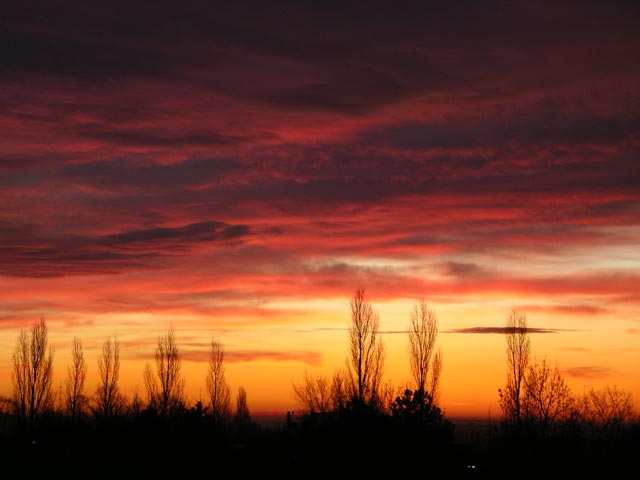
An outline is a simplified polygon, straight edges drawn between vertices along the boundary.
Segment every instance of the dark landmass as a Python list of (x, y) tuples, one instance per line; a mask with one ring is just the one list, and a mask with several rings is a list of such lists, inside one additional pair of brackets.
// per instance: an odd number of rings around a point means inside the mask
[(292, 478), (335, 476), (392, 476), (397, 477), (442, 475), (446, 478), (503, 478), (551, 475), (586, 475), (606, 478), (633, 468), (634, 457), (640, 449), (640, 429), (637, 424), (626, 427), (610, 438), (592, 438), (576, 432), (542, 438), (508, 430), (499, 422), (489, 422), (485, 419), (450, 419), (450, 428), (425, 429), (419, 426), (391, 424), (378, 419), (344, 418), (330, 421), (283, 415), (257, 415), (244, 425), (213, 425), (205, 418), (189, 416), (169, 420), (141, 415), (98, 420), (86, 419), (72, 425), (63, 418), (50, 418), (36, 427), (17, 428), (5, 417), (0, 430), (0, 449), (4, 471), (23, 472), (26, 478), (38, 478), (45, 475), (67, 478), (188, 478), (265, 475)]

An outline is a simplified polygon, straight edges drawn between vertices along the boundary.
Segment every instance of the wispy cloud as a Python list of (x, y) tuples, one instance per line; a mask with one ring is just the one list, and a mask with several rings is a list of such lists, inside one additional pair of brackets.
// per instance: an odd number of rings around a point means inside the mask
[[(480, 326), (476, 327), (469, 327), (454, 329), (443, 330), (443, 333), (453, 333), (476, 334), (508, 334), (509, 330), (505, 327)], [(539, 333), (557, 333), (564, 330), (560, 329), (551, 329), (535, 327), (527, 327), (526, 333), (536, 334)]]
[[(122, 232), (94, 237), (75, 235), (45, 237), (43, 231), (40, 236), (37, 226), (4, 226), (9, 241), (0, 248), (3, 255), (0, 261), (0, 273), (7, 275), (34, 277), (52, 277), (68, 275), (119, 273), (128, 269), (163, 268), (163, 261), (176, 256), (188, 254), (191, 249), (200, 244), (232, 245), (242, 241), (251, 235), (248, 225), (230, 225), (223, 222), (205, 221), (177, 227), (160, 227)], [(30, 232), (29, 237), (21, 237), (21, 232)]]
[[(322, 358), (322, 353), (318, 352), (292, 351), (242, 350), (235, 350), (225, 351), (224, 361), (232, 364), (237, 363), (260, 361), (291, 362), (298, 362), (314, 366), (320, 365)], [(208, 352), (204, 351), (186, 351), (181, 354), (181, 358), (186, 361), (201, 362), (209, 362)]]
[(591, 365), (587, 366), (579, 366), (562, 369), (567, 376), (575, 378), (594, 379), (598, 379), (607, 378), (615, 374), (615, 371), (609, 367), (603, 366), (598, 366)]

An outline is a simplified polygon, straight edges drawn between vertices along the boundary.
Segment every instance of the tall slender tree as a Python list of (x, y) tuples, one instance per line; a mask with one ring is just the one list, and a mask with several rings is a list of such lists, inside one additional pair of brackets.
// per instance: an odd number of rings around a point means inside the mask
[(409, 354), (411, 370), (415, 389), (427, 394), (434, 400), (436, 396), (442, 364), (442, 351), (434, 351), (438, 332), (438, 323), (435, 311), (428, 307), (426, 300), (422, 298), (419, 303), (415, 305), (411, 313), (411, 320), (409, 332)]
[(173, 326), (171, 326), (165, 335), (159, 337), (155, 354), (155, 361), (156, 369), (155, 376), (149, 364), (145, 367), (144, 378), (147, 390), (149, 406), (153, 408), (162, 416), (174, 414), (184, 409), (186, 401), (184, 392), (185, 384), (181, 370), (181, 359)]
[(347, 361), (347, 368), (349, 373), (353, 395), (361, 403), (375, 406), (379, 399), (379, 389), (382, 378), (385, 358), (385, 349), (382, 340), (378, 337), (380, 320), (378, 314), (374, 310), (363, 288), (359, 288), (350, 302), (351, 318), (351, 324), (349, 332), (350, 356)]
[(243, 427), (247, 426), (252, 422), (250, 411), (248, 406), (246, 390), (241, 385), (238, 390), (236, 401), (236, 408), (234, 416), (234, 420), (237, 425)]
[(84, 389), (87, 371), (83, 350), (81, 338), (75, 337), (72, 344), (72, 364), (67, 369), (67, 379), (64, 392), (65, 408), (73, 421), (84, 412), (85, 402)]
[(124, 401), (123, 396), (120, 392), (118, 383), (120, 370), (120, 349), (119, 342), (117, 338), (108, 337), (103, 344), (101, 355), (98, 358), (98, 368), (100, 381), (96, 390), (95, 397), (95, 414), (104, 417), (111, 417), (120, 413), (124, 405)]
[(13, 384), (13, 401), (17, 413), (22, 419), (32, 423), (38, 419), (43, 412), (51, 408), (53, 404), (52, 382), (53, 372), (53, 349), (48, 344), (48, 329), (44, 317), (41, 317), (33, 323), (29, 334), (25, 329), (21, 330), (15, 350), (12, 358), (13, 366), (12, 380)]
[(224, 357), (224, 348), (220, 341), (213, 339), (210, 346), (208, 371), (206, 378), (206, 383), (211, 409), (212, 417), (215, 423), (220, 424), (227, 423), (231, 417), (231, 399), (230, 388), (225, 378)]
[(507, 348), (507, 380), (504, 390), (499, 390), (500, 396), (500, 406), (507, 421), (519, 424), (522, 419), (522, 400), (525, 376), (530, 360), (530, 342), (526, 314), (514, 305), (509, 311), (507, 315), (505, 329)]

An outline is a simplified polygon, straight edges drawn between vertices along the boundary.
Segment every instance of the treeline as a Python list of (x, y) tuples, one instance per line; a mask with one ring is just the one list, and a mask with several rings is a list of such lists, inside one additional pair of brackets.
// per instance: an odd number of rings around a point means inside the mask
[(625, 468), (640, 445), (640, 419), (630, 393), (614, 386), (591, 390), (578, 397), (572, 394), (557, 364), (533, 357), (525, 313), (515, 307), (509, 310), (505, 323), (507, 377), (504, 387), (497, 389), (503, 417), (497, 424), (464, 438), (456, 434), (456, 425), (446, 418), (438, 403), (443, 351), (437, 346), (438, 320), (423, 298), (411, 311), (408, 334), (411, 383), (399, 387), (383, 381), (385, 346), (379, 335), (380, 318), (362, 288), (356, 291), (350, 303), (349, 350), (345, 367), (329, 376), (306, 376), (291, 386), (300, 406), (300, 413), (289, 412), (279, 427), (264, 428), (252, 420), (245, 389), (240, 386), (233, 404), (225, 372), (223, 344), (217, 339), (210, 340), (205, 402), (190, 403), (186, 397), (180, 354), (173, 327), (158, 339), (153, 363), (146, 364), (143, 374), (145, 393), (126, 398), (119, 389), (120, 349), (117, 338), (106, 338), (98, 359), (99, 383), (93, 394), (86, 394), (86, 366), (81, 339), (74, 337), (65, 382), (56, 396), (53, 387), (53, 350), (48, 344), (48, 330), (44, 317), (36, 320), (29, 331), (21, 330), (12, 359), (12, 397), (0, 398), (0, 446), (9, 462), (72, 473), (97, 464), (128, 466), (143, 474), (179, 474), (216, 465), (293, 474), (310, 467), (328, 474), (337, 469), (375, 473), (394, 466), (407, 473), (434, 471), (463, 476), (499, 475), (525, 466), (530, 472), (552, 467), (571, 471)]

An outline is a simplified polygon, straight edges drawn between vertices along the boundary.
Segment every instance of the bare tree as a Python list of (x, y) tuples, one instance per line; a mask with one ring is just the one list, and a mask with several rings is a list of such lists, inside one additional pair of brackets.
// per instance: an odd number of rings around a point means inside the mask
[(435, 403), (439, 403), (439, 398), (440, 394), (439, 385), (443, 362), (443, 355), (442, 350), (439, 346), (437, 353), (436, 351), (431, 361), (430, 376), (430, 381), (428, 387), (428, 392)]
[(344, 408), (349, 400), (350, 391), (349, 384), (350, 383), (348, 370), (337, 370), (333, 375), (331, 381), (331, 410), (336, 411)]
[(350, 303), (352, 324), (349, 330), (350, 350), (350, 356), (347, 363), (352, 389), (357, 400), (365, 404), (375, 405), (379, 403), (379, 388), (383, 372), (385, 354), (384, 343), (378, 338), (379, 328), (379, 316), (373, 309), (363, 289), (358, 289)]
[(72, 365), (67, 368), (67, 381), (65, 387), (64, 395), (65, 407), (72, 420), (74, 420), (84, 413), (86, 399), (84, 395), (84, 389), (87, 371), (81, 339), (75, 336), (72, 345)]
[(438, 330), (438, 323), (435, 311), (428, 307), (426, 300), (422, 298), (419, 303), (415, 305), (411, 315), (411, 321), (409, 333), (409, 347), (411, 371), (416, 389), (428, 394), (432, 398), (436, 397), (442, 365), (442, 355), (441, 351), (434, 353)]
[(336, 371), (331, 380), (323, 376), (314, 377), (305, 372), (305, 379), (299, 384), (293, 383), (294, 396), (308, 413), (324, 413), (338, 410), (346, 406), (351, 399), (378, 408), (382, 408), (386, 397), (393, 397), (387, 394), (389, 389), (383, 389), (381, 385), (385, 354), (384, 345), (378, 337), (379, 325), (379, 316), (373, 309), (363, 289), (359, 288), (350, 302), (351, 324), (349, 331), (350, 353), (347, 359), (345, 371)]
[(120, 360), (119, 356), (120, 352), (119, 341), (115, 338), (108, 337), (103, 344), (101, 355), (98, 358), (98, 367), (100, 379), (95, 396), (95, 413), (100, 416), (107, 417), (118, 415), (122, 410), (124, 403), (124, 399), (119, 390), (118, 382), (119, 380)]
[(517, 307), (512, 307), (509, 311), (506, 320), (507, 362), (507, 381), (504, 390), (499, 390), (500, 396), (500, 406), (507, 420), (516, 424), (520, 424), (522, 413), (522, 398), (523, 384), (530, 357), (530, 341), (528, 334), (526, 314)]
[(389, 380), (379, 385), (378, 390), (377, 397), (376, 408), (378, 412), (386, 415), (391, 413), (391, 405), (396, 396), (397, 390), (397, 386), (391, 381)]
[(13, 401), (18, 414), (22, 419), (33, 423), (45, 411), (52, 407), (53, 397), (52, 387), (53, 367), (53, 348), (48, 346), (48, 330), (44, 316), (38, 320), (34, 321), (29, 335), (23, 328), (20, 334), (12, 359), (13, 365), (12, 379), (13, 385)]
[(323, 414), (331, 411), (331, 384), (327, 377), (321, 375), (317, 376), (313, 376), (305, 372), (304, 381), (299, 384), (293, 383), (293, 388), (294, 394), (299, 403), (307, 413), (311, 414), (316, 413)]
[(311, 414), (317, 413), (321, 414), (338, 411), (346, 406), (350, 398), (349, 374), (339, 370), (330, 377), (319, 375), (314, 376), (305, 371), (304, 379), (299, 383), (292, 382), (293, 392), (295, 397), (302, 408), (306, 413)]
[(238, 390), (236, 401), (236, 410), (234, 416), (234, 420), (237, 425), (242, 426), (248, 426), (251, 422), (251, 417), (247, 401), (247, 395), (246, 390), (241, 385)]
[(532, 363), (528, 368), (524, 383), (524, 397), (522, 403), (525, 418), (536, 427), (541, 436), (548, 437), (555, 425), (567, 419), (572, 411), (572, 398), (571, 393), (557, 364), (552, 366), (545, 357)]
[(640, 421), (631, 393), (616, 386), (606, 386), (600, 389), (592, 388), (584, 394), (580, 404), (580, 416), (590, 430), (591, 434), (598, 438), (613, 439), (619, 437), (627, 426), (634, 422)]
[(149, 408), (153, 409), (157, 412), (159, 410), (159, 406), (160, 396), (158, 382), (154, 373), (153, 369), (149, 363), (147, 363), (144, 370), (143, 375), (147, 396), (147, 404)]
[(230, 388), (225, 378), (224, 357), (224, 351), (223, 346), (218, 340), (212, 340), (209, 355), (209, 367), (206, 378), (206, 384), (211, 406), (211, 413), (215, 422), (219, 424), (227, 423), (231, 417), (231, 399)]
[(139, 391), (139, 387), (140, 386), (136, 385), (127, 408), (129, 414), (134, 415), (138, 415), (142, 410), (143, 406)]
[(145, 367), (144, 378), (147, 390), (149, 405), (153, 408), (162, 416), (176, 413), (185, 407), (184, 381), (181, 371), (181, 359), (176, 340), (174, 328), (170, 327), (166, 334), (159, 338), (155, 354), (156, 372), (155, 377), (149, 364)]

